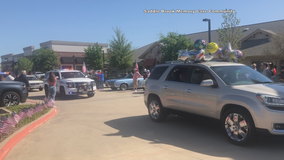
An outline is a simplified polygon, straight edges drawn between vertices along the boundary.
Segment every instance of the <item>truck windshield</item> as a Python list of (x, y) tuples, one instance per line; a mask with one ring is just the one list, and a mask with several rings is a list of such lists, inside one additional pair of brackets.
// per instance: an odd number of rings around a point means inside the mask
[(79, 72), (61, 72), (62, 79), (71, 78), (85, 78), (85, 75), (83, 73)]
[(246, 85), (251, 84), (270, 83), (274, 83), (271, 80), (257, 71), (247, 66), (219, 66), (217, 67), (211, 67), (212, 70), (228, 85)]

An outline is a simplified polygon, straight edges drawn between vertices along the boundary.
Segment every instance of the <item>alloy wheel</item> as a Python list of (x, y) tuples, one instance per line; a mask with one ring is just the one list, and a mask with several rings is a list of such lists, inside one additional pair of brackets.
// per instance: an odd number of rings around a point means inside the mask
[(4, 98), (4, 104), (5, 106), (18, 105), (18, 96), (12, 93), (7, 94)]
[(249, 129), (250, 131), (249, 125), (247, 125), (247, 121), (241, 115), (237, 113), (232, 113), (228, 115), (225, 120), (225, 129), (227, 133), (227, 134), (232, 140), (237, 141), (239, 142), (244, 140), (247, 136), (249, 133)]
[(152, 118), (154, 119), (158, 119), (158, 118), (160, 114), (160, 108), (159, 103), (154, 100), (150, 102), (149, 107), (149, 112)]

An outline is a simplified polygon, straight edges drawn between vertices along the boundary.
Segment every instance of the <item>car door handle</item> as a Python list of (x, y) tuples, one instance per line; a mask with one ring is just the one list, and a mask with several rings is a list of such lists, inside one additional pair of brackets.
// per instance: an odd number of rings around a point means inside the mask
[(163, 89), (167, 89), (168, 87), (167, 86), (163, 86)]
[(188, 89), (184, 91), (187, 91), (185, 92), (191, 93), (191, 89)]

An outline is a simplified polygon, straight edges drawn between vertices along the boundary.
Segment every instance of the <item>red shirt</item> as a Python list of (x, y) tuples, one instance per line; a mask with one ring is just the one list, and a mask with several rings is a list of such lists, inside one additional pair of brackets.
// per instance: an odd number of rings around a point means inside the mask
[(47, 81), (50, 87), (51, 86), (56, 86), (56, 84), (57, 78), (54, 79), (54, 82), (49, 82), (49, 78), (48, 77)]

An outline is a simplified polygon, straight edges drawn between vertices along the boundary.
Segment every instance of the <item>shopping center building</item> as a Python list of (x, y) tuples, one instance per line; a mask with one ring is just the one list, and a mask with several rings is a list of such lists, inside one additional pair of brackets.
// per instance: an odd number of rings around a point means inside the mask
[[(56, 55), (58, 55), (60, 61), (60, 65), (57, 67), (60, 69), (72, 69), (81, 70), (83, 65), (83, 57), (85, 53), (84, 50), (85, 49), (89, 46), (93, 46), (96, 44), (94, 43), (77, 42), (63, 41), (56, 41), (53, 40), (45, 42), (39, 44), (41, 48), (46, 48), (54, 50)], [(1, 60), (2, 70), (9, 70), (13, 63), (17, 62), (19, 58), (24, 57), (30, 57), (34, 54), (35, 50), (35, 46), (31, 46), (23, 48), (23, 53), (16, 54), (12, 53), (4, 55), (1, 56)], [(103, 50), (102, 54), (107, 54), (107, 52), (108, 44), (104, 43), (98, 43), (98, 45), (102, 46), (102, 50)]]

